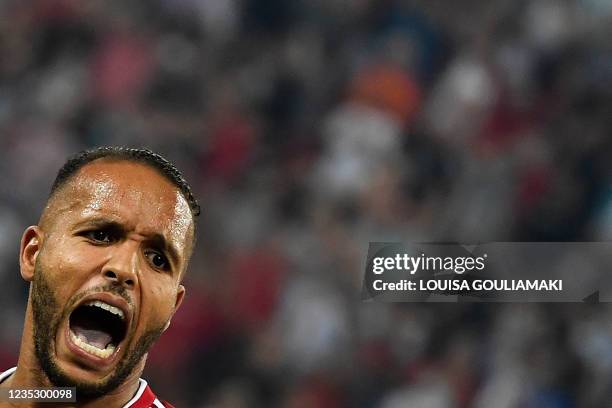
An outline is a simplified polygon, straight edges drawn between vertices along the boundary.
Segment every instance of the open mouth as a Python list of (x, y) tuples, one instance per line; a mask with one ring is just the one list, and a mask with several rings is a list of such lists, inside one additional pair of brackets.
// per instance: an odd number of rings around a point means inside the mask
[(78, 347), (84, 351), (99, 358), (106, 359), (113, 355), (116, 350), (125, 337), (127, 330), (127, 320), (125, 314), (121, 309), (99, 300), (91, 300), (77, 307), (71, 314), (69, 320), (69, 329), (71, 341)]

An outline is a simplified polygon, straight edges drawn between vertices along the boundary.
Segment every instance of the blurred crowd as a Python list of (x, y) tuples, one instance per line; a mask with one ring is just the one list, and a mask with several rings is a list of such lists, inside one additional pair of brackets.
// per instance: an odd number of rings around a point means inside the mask
[(173, 161), (191, 183), (203, 208), (198, 245), (186, 280), (187, 296), (172, 325), (150, 354), (145, 376), (159, 395), (179, 407), (233, 408), (250, 407), (591, 408), (608, 406), (612, 396), (612, 309), (606, 304), (500, 304), (456, 303), (426, 304), (361, 302), (360, 297), (367, 242), (420, 241), (604, 241), (612, 238), (612, 2), (605, 0), (266, 0), (155, 0), (151, 1), (4, 0), (0, 2), (0, 278), (1, 287), (0, 370), (15, 366), (28, 286), (19, 278), (17, 253), (22, 230), (36, 223), (56, 171), (68, 155), (91, 146), (115, 144), (152, 148)]

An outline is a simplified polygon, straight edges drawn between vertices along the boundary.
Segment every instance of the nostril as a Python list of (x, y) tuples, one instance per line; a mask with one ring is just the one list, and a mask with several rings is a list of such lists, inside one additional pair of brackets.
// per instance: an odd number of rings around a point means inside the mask
[(105, 279), (111, 281), (115, 284), (119, 284), (124, 285), (127, 287), (133, 287), (135, 284), (135, 279), (131, 278), (129, 273), (124, 273), (120, 271), (116, 272), (114, 269), (108, 268), (110, 269), (104, 270), (103, 275)]
[(104, 273), (105, 278), (106, 277), (115, 280), (117, 279), (117, 276), (113, 271), (109, 270)]

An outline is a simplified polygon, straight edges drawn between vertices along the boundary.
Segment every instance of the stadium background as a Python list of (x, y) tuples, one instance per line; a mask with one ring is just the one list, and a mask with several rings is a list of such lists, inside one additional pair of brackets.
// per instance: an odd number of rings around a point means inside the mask
[(106, 144), (143, 145), (163, 153), (184, 171), (203, 207), (199, 245), (186, 280), (187, 297), (171, 328), (151, 353), (145, 375), (159, 395), (181, 407), (421, 407), (425, 408), (604, 407), (612, 399), (612, 315), (609, 305), (563, 304), (364, 304), (358, 299), (368, 241), (609, 240), (612, 234), (612, 109), (612, 3), (605, 0), (462, 1), (420, 0), (163, 0), (144, 2), (55, 0), (0, 1), (0, 299), (0, 367), (9, 368), (16, 363), (27, 289), (18, 276), (17, 251), (21, 231), (36, 221), (54, 175), (66, 156), (83, 148)]

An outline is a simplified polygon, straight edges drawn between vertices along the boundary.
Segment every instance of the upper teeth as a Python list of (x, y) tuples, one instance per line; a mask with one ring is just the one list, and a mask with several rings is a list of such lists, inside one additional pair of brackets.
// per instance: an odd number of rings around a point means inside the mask
[(86, 302), (85, 305), (90, 306), (94, 306), (99, 307), (112, 313), (118, 316), (123, 320), (125, 319), (124, 314), (122, 310), (118, 308), (101, 301), (97, 300)]

